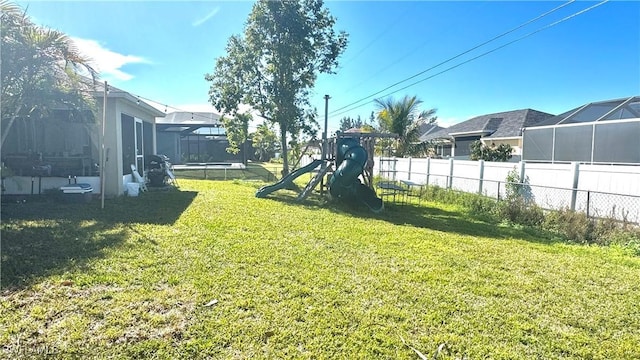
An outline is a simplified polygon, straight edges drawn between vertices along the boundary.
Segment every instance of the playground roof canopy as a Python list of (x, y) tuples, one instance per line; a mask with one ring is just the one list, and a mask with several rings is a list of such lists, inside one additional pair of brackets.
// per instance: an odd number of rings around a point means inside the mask
[(354, 129), (350, 129), (344, 132), (339, 132), (341, 131), (336, 132), (336, 137), (340, 138), (341, 137), (367, 138), (398, 138), (399, 136), (394, 133), (387, 133), (371, 132), (361, 131), (361, 129), (355, 128)]

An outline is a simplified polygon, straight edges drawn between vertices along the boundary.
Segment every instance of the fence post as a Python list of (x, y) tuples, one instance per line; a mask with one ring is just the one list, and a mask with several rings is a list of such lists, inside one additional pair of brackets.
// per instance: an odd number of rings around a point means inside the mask
[(482, 159), (478, 161), (479, 169), (479, 178), (478, 194), (482, 194), (483, 186), (484, 165), (484, 159), (483, 161)]
[(525, 163), (524, 161), (520, 161), (518, 165), (518, 169), (519, 175), (520, 183), (525, 183)]
[(590, 216), (590, 191), (587, 191), (586, 208), (586, 215), (588, 219)]
[(396, 156), (394, 156), (392, 161), (393, 167), (392, 173), (393, 175), (393, 181), (395, 182), (397, 179), (397, 170), (398, 160)]
[(409, 157), (408, 160), (409, 164), (408, 162), (408, 179), (406, 180), (411, 180), (412, 163), (412, 157)]
[(574, 212), (576, 208), (576, 204), (578, 189), (577, 191), (579, 176), (579, 163), (577, 162), (572, 162), (571, 164), (572, 182), (571, 202), (570, 209)]
[(449, 175), (447, 183), (447, 188), (450, 189), (452, 188), (453, 178), (454, 160), (455, 159), (451, 158), (449, 160)]
[(430, 162), (431, 158), (429, 157), (427, 158), (426, 171), (426, 181), (425, 185), (427, 186), (429, 185), (430, 167)]

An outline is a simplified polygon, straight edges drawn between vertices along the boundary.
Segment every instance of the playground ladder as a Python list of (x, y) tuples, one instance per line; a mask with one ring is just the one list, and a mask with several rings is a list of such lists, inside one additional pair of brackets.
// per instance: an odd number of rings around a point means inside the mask
[(316, 174), (306, 186), (302, 192), (298, 195), (297, 200), (297, 201), (301, 201), (305, 199), (317, 185), (331, 168), (330, 163), (323, 167), (322, 166), (320, 171)]

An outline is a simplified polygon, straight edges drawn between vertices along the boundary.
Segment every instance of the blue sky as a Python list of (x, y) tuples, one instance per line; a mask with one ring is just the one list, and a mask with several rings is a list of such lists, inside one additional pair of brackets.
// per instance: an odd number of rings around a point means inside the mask
[[(487, 113), (529, 108), (556, 114), (588, 102), (611, 99), (640, 94), (640, 1), (610, 1), (589, 11), (394, 94), (396, 98), (415, 95), (423, 101), (423, 108), (436, 108), (440, 124), (446, 126)], [(241, 33), (253, 3), (248, 1), (157, 1), (19, 1), (35, 23), (61, 30), (76, 40), (80, 49), (95, 60), (104, 80), (133, 94), (169, 106), (169, 110), (202, 111), (211, 109), (208, 100), (209, 83), (204, 80), (204, 75), (213, 70), (216, 57), (225, 55), (225, 46), (229, 36)], [(566, 2), (534, 1), (503, 2), (499, 1), (444, 2), (424, 1), (327, 1), (326, 5), (337, 19), (336, 29), (349, 32), (349, 45), (342, 57), (336, 74), (319, 76), (311, 103), (318, 108), (321, 123), (324, 116), (324, 94), (330, 95), (329, 131), (334, 131), (343, 116), (368, 118), (375, 107), (371, 100), (348, 112), (336, 110), (446, 60), (559, 6)], [(598, 3), (575, 1), (542, 19), (398, 86), (377, 95), (381, 96), (489, 51)]]

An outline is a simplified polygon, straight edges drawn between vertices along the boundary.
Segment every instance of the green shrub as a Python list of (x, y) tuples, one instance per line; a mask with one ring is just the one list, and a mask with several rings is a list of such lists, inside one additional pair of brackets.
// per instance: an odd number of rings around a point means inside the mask
[(626, 229), (618, 228), (601, 237), (606, 241), (607, 245), (612, 245), (619, 246), (626, 249), (630, 251), (635, 255), (640, 255), (640, 228), (630, 229)]
[(447, 189), (437, 186), (427, 186), (423, 193), (423, 197), (431, 201), (447, 203), (458, 203), (459, 197), (451, 191)]
[(620, 221), (620, 220), (615, 219), (612, 214), (610, 217), (594, 220), (594, 229), (593, 236), (594, 242), (603, 245), (617, 245), (629, 249), (637, 255), (640, 255), (640, 227), (630, 223), (625, 220)]
[(496, 205), (496, 200), (479, 194), (461, 192), (444, 188), (437, 186), (429, 186), (424, 189), (422, 197), (430, 201), (447, 203), (459, 205), (464, 207), (475, 213), (482, 214), (491, 214)]
[(529, 179), (526, 175), (523, 180), (515, 167), (508, 173), (506, 180), (506, 196), (507, 200), (513, 200), (518, 199), (524, 201), (524, 205), (534, 204), (534, 197), (531, 188), (529, 184)]
[(570, 241), (584, 244), (592, 242), (594, 235), (594, 223), (583, 213), (573, 211), (569, 209), (563, 209), (561, 210), (553, 210), (548, 212), (545, 217), (543, 225), (543, 228), (558, 234)]
[(589, 219), (586, 214), (566, 209), (550, 211), (545, 215), (543, 228), (556, 233), (570, 241), (585, 244), (595, 244), (603, 246), (614, 245), (620, 246), (629, 249), (636, 255), (640, 255), (640, 228), (625, 221), (621, 221), (616, 219), (612, 216), (604, 218), (594, 219)]
[(612, 243), (613, 238), (619, 236), (615, 234), (623, 232), (623, 224), (617, 220), (612, 216), (610, 217), (593, 220), (593, 226), (591, 238), (592, 242), (603, 245), (608, 245)]
[(465, 205), (472, 211), (478, 213), (492, 214), (498, 203), (495, 200), (482, 195), (474, 194), (470, 194), (474, 196), (469, 197), (465, 203)]
[(623, 247), (636, 255), (640, 255), (640, 227), (623, 220), (616, 219), (613, 214), (607, 218), (595, 219), (590, 219), (586, 214), (568, 209), (545, 211), (534, 203), (532, 194), (526, 178), (524, 182), (519, 182), (519, 177), (514, 169), (507, 178), (507, 194), (506, 199), (499, 201), (482, 195), (457, 191), (436, 186), (427, 186), (423, 191), (423, 198), (429, 201), (458, 205), (467, 209), (475, 215), (486, 216), (490, 219), (506, 221), (511, 223), (540, 228), (554, 233), (568, 241), (583, 244), (595, 244), (603, 246), (613, 245)]
[(524, 198), (518, 197), (512, 198), (499, 202), (496, 208), (496, 214), (500, 219), (507, 220), (512, 223), (530, 226), (540, 226), (544, 220), (544, 213), (540, 207), (532, 203), (528, 203)]

